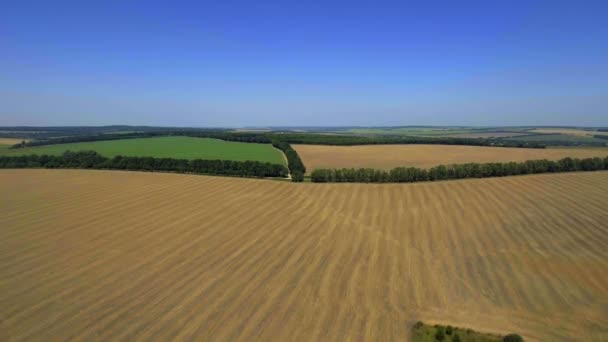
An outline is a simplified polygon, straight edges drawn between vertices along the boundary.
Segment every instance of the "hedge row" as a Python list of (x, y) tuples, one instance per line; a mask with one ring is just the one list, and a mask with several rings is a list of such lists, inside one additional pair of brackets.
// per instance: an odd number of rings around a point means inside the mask
[(93, 151), (67, 152), (60, 156), (38, 155), (10, 156), (0, 156), (0, 168), (64, 168), (97, 169), (133, 170), (150, 171), (168, 171), (182, 173), (187, 173), (223, 175), (246, 177), (286, 177), (288, 172), (286, 168), (282, 165), (251, 161), (205, 160), (200, 159), (192, 160), (165, 158), (139, 157), (127, 157), (117, 156), (113, 158), (106, 158)]
[(545, 145), (537, 142), (514, 141), (497, 139), (469, 138), (443, 137), (414, 137), (410, 136), (372, 137), (349, 135), (336, 135), (305, 133), (279, 133), (273, 132), (265, 133), (235, 132), (220, 130), (168, 130), (164, 131), (141, 132), (117, 134), (103, 134), (81, 135), (35, 140), (15, 145), (11, 148), (69, 143), (140, 138), (166, 136), (182, 136), (212, 138), (230, 141), (261, 143), (270, 143), (278, 141), (294, 144), (343, 145), (403, 144), (427, 144), (460, 145), (529, 148), (545, 148)]
[(232, 132), (209, 130), (210, 131), (197, 130), (193, 131), (183, 130), (169, 130), (165, 131), (141, 132), (130, 133), (81, 135), (44, 139), (31, 141), (15, 144), (10, 148), (17, 148), (50, 145), (70, 143), (83, 142), (99, 141), (118, 140), (140, 138), (146, 138), (166, 136), (183, 136), (205, 138), (211, 138), (229, 141), (234, 141), (252, 143), (271, 143), (271, 139), (265, 136), (259, 134), (251, 133)]
[(311, 181), (319, 183), (330, 182), (348, 182), (381, 183), (390, 182), (394, 183), (447, 180), (452, 179), (475, 178), (498, 177), (514, 175), (561, 172), (608, 170), (608, 157), (602, 158), (597, 157), (582, 159), (565, 158), (558, 161), (542, 160), (533, 160), (522, 162), (492, 163), (475, 163), (451, 165), (441, 165), (428, 169), (398, 167), (388, 171), (364, 168), (358, 169), (316, 169), (311, 174)]
[(267, 135), (280, 140), (295, 144), (335, 145), (363, 145), (386, 144), (430, 144), (453, 145), (487, 146), (496, 147), (540, 148), (545, 148), (544, 144), (537, 142), (516, 141), (497, 139), (473, 138), (441, 137), (388, 136), (375, 136), (371, 137), (367, 136), (327, 134), (297, 133), (268, 133)]
[(302, 161), (297, 152), (293, 149), (289, 143), (282, 141), (276, 140), (272, 142), (273, 147), (280, 149), (285, 155), (287, 159), (289, 168), (293, 182), (303, 182), (304, 176), (306, 169)]

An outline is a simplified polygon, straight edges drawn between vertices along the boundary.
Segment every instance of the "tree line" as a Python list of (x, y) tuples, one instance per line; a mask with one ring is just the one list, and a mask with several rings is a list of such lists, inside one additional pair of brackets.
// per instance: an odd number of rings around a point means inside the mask
[(456, 145), (507, 147), (532, 148), (545, 148), (544, 144), (537, 142), (530, 142), (510, 140), (475, 138), (435, 137), (413, 137), (409, 136), (393, 137), (372, 137), (349, 135), (335, 135), (306, 133), (272, 132), (257, 133), (245, 132), (237, 132), (222, 130), (191, 130), (182, 129), (178, 130), (159, 130), (142, 132), (81, 135), (34, 140), (21, 144), (16, 144), (12, 148), (81, 142), (127, 139), (166, 136), (183, 136), (222, 139), (220, 140), (256, 143), (271, 143), (278, 141), (294, 144), (339, 145), (405, 144), (433, 144)]
[(608, 170), (608, 157), (602, 158), (597, 157), (593, 158), (578, 159), (569, 157), (557, 161), (543, 160), (531, 160), (523, 162), (489, 163), (474, 163), (436, 166), (427, 170), (413, 167), (398, 167), (389, 171), (366, 168), (355, 169), (351, 168), (337, 169), (316, 169), (311, 174), (311, 181), (319, 183), (330, 182), (392, 183), (447, 180), (454, 179), (498, 177), (516, 175), (545, 173), (562, 172)]
[(200, 130), (175, 130), (177, 131), (139, 132), (134, 133), (112, 134), (82, 135), (24, 142), (13, 145), (12, 148), (18, 148), (58, 144), (81, 142), (116, 140), (142, 138), (148, 138), (166, 136), (183, 136), (205, 138), (211, 138), (229, 141), (233, 141), (249, 143), (270, 143), (276, 148), (280, 149), (285, 155), (287, 159), (290, 172), (294, 182), (302, 182), (306, 170), (302, 161), (297, 153), (288, 142), (282, 140), (274, 139), (267, 135), (258, 133), (236, 132), (232, 132), (217, 130), (218, 131), (210, 130), (206, 131)]
[(0, 156), (0, 168), (67, 168), (90, 169), (128, 170), (147, 171), (168, 171), (172, 172), (249, 177), (286, 177), (288, 171), (283, 165), (250, 161), (210, 160), (197, 159), (193, 160), (166, 158), (140, 157), (130, 157), (118, 156), (111, 158), (107, 158), (93, 151), (85, 151), (73, 152), (67, 151), (60, 156), (42, 155)]
[(211, 138), (229, 141), (233, 141), (251, 143), (271, 143), (271, 139), (265, 136), (259, 134), (221, 131), (202, 131), (196, 130), (192, 131), (184, 130), (178, 130), (174, 131), (160, 131), (144, 132), (122, 133), (99, 134), (87, 135), (80, 135), (34, 140), (16, 144), (10, 148), (18, 148), (39, 146), (72, 143), (83, 142), (102, 141), (157, 137), (168, 136), (182, 136), (204, 138)]
[(435, 137), (391, 136), (376, 136), (372, 137), (351, 135), (296, 133), (268, 133), (277, 139), (294, 144), (334, 145), (363, 145), (386, 144), (430, 144), (453, 145), (487, 146), (496, 147), (538, 148), (545, 148), (544, 144), (537, 142), (513, 141), (509, 140), (478, 138)]
[(172, 132), (182, 132), (186, 131), (193, 132), (214, 132), (229, 131), (224, 128), (204, 128), (182, 127), (165, 127), (143, 126), (111, 125), (109, 126), (58, 126), (40, 127), (22, 126), (0, 127), (0, 131), (3, 131), (2, 136), (9, 136), (17, 138), (34, 139), (48, 139), (71, 136), (91, 136), (113, 134), (123, 134), (157, 132), (165, 133)]
[[(584, 137), (576, 137), (565, 135), (561, 133), (542, 133), (538, 134), (528, 134), (524, 136), (520, 136), (508, 138), (507, 139), (520, 142), (525, 141), (534, 141), (538, 143), (542, 143), (545, 147), (552, 146), (582, 146), (603, 147), (607, 145), (607, 144), (601, 141), (595, 141), (588, 139)], [(599, 135), (593, 135), (596, 139)]]
[(149, 131), (135, 132), (124, 131), (125, 127), (119, 126), (110, 126), (103, 129), (123, 130), (121, 134), (113, 133), (86, 134), (95, 131), (87, 129), (82, 130), (83, 134), (71, 136), (34, 140), (13, 145), (11, 148), (20, 148), (46, 145), (84, 142), (172, 136), (182, 136), (221, 139), (219, 140), (253, 143), (270, 143), (284, 153), (287, 159), (289, 171), (294, 182), (299, 182), (303, 181), (306, 168), (297, 152), (291, 147), (290, 143), (330, 145), (358, 145), (381, 144), (438, 144), (484, 146), (539, 148), (544, 148), (544, 145), (536, 143), (519, 142), (500, 140), (470, 138), (428, 137), (373, 137), (333, 135), (280, 132), (265, 132), (261, 133), (243, 132), (236, 132), (218, 129), (169, 129), (155, 128)]
[(293, 182), (303, 182), (304, 176), (306, 169), (301, 159), (296, 151), (292, 148), (290, 144), (284, 141), (275, 140), (271, 143), (274, 147), (280, 149), (285, 155), (287, 159), (289, 168)]

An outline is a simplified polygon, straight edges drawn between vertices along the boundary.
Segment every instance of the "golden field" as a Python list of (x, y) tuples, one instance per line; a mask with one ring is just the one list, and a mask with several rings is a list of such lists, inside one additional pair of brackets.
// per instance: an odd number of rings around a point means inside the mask
[(0, 170), (0, 341), (61, 340), (128, 340), (351, 341), (356, 340), (409, 341), (411, 325), (418, 320), (450, 324), (487, 332), (523, 334), (527, 341), (607, 341), (608, 329), (608, 172), (572, 173), (410, 184), (299, 184), (261, 180), (184, 175), (110, 171), (60, 170)]
[(0, 145), (13, 145), (19, 143), (20, 143), (23, 141), (27, 141), (27, 139), (23, 139), (7, 138), (0, 138)]
[(558, 160), (566, 157), (581, 158), (608, 156), (608, 148), (596, 147), (535, 149), (531, 148), (512, 148), (477, 146), (449, 145), (368, 145), (346, 146), (312, 145), (291, 145), (299, 154), (309, 173), (318, 168), (372, 168), (388, 170), (397, 167), (411, 167), (428, 168), (442, 164), (447, 165), (451, 164), (523, 161), (541, 159)]

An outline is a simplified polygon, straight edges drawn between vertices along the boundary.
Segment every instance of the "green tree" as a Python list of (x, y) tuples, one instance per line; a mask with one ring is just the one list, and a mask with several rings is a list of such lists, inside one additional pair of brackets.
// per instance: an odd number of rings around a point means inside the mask
[(299, 170), (297, 170), (292, 173), (292, 181), (295, 182), (302, 182), (304, 178), (304, 177), (303, 173)]
[(453, 327), (450, 325), (449, 324), (446, 328), (445, 332), (447, 335), (451, 335), (453, 331)]
[(444, 328), (443, 326), (439, 326), (436, 328), (435, 339), (439, 341), (443, 341), (445, 337), (445, 333)]
[(516, 334), (508, 334), (510, 335), (506, 335), (503, 339), (503, 342), (524, 342), (524, 340), (520, 335)]

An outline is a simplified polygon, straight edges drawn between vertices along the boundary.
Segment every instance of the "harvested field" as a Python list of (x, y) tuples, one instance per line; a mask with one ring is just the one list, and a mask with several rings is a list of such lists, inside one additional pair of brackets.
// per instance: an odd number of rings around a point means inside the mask
[(568, 157), (584, 158), (591, 157), (604, 157), (608, 155), (608, 148), (554, 148), (540, 149), (450, 145), (368, 145), (346, 146), (311, 145), (292, 145), (302, 159), (309, 173), (318, 168), (365, 168), (390, 169), (398, 166), (428, 168), (441, 164), (449, 164), (497, 162), (522, 161), (536, 159), (543, 159), (556, 160)]
[(0, 145), (13, 145), (19, 143), (20, 143), (25, 140), (26, 141), (29, 139), (24, 139), (6, 138), (0, 138)]
[(154, 340), (363, 340), (402, 341), (410, 338), (412, 324), (418, 320), (468, 327), (480, 331), (501, 333), (518, 332), (529, 341), (606, 341), (608, 331), (608, 172), (576, 173), (413, 184), (302, 184), (204, 176), (108, 171), (60, 170), (0, 170), (0, 340)]

